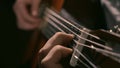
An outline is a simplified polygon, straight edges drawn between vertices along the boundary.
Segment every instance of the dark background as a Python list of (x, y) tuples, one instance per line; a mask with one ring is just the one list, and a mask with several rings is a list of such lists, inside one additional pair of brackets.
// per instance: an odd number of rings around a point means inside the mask
[[(16, 23), (16, 19), (15, 15), (13, 11), (13, 5), (15, 1), (16, 0), (0, 0), (0, 68), (16, 68), (20, 67), (22, 68), (24, 67), (21, 66), (25, 66), (23, 65), (21, 64), (21, 60), (23, 57), (24, 52), (26, 48), (26, 46), (28, 43), (27, 44), (30, 34), (31, 36), (31, 31), (24, 31), (17, 28)], [(26, 67), (25, 68), (27, 68), (27, 65), (25, 65)]]

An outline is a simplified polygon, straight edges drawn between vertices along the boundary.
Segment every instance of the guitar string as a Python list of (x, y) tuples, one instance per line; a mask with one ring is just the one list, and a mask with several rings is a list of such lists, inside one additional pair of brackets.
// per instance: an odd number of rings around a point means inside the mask
[[(88, 65), (80, 59), (77, 59), (79, 58), (75, 55), (73, 55), (75, 58), (76, 59), (80, 62), (82, 62), (82, 64), (88, 68), (90, 68), (89, 65)], [(49, 30), (50, 31), (44, 32), (46, 33), (50, 32), (53, 33), (58, 32), (52, 27), (49, 26), (52, 24), (49, 24), (50, 25), (46, 28), (50, 27)], [(56, 25), (53, 24), (55, 27)], [(61, 31), (63, 32), (62, 29)]]
[[(72, 27), (75, 27), (76, 29), (81, 30), (81, 29), (78, 29), (82, 27), (83, 28), (83, 26), (81, 26), (73, 21), (71, 22), (58, 14), (58, 13), (56, 13), (51, 8), (50, 11), (54, 14), (51, 14), (52, 15), (55, 16), (57, 18), (57, 16), (60, 17), (58, 19), (61, 19), (63, 21), (64, 19), (65, 23), (68, 23), (68, 25), (72, 25)], [(112, 50), (112, 48), (106, 46), (106, 49), (108, 49), (108, 50)], [(97, 36), (95, 36), (89, 33), (88, 34), (90, 34), (90, 37), (92, 35), (94, 38), (97, 38)], [(114, 60), (118, 58), (113, 58)], [(110, 55), (107, 55), (107, 56), (110, 56)], [(56, 15), (54, 15), (55, 13)], [(48, 9), (49, 10), (49, 8)], [(80, 27), (78, 28), (78, 27)], [(50, 13), (49, 14), (50, 14)], [(73, 23), (74, 22), (74, 23)], [(85, 31), (84, 32), (85, 32)], [(86, 32), (87, 33), (87, 32)], [(98, 38), (99, 39), (99, 38)], [(119, 60), (119, 59), (118, 59)]]
[[(88, 68), (92, 68), (80, 59), (79, 58), (78, 56), (74, 55), (73, 56), (73, 57), (83, 64), (85, 66)], [(80, 67), (82, 66), (79, 66), (79, 64), (76, 65)]]
[[(65, 32), (60, 28), (58, 28), (58, 26), (55, 24), (50, 20), (46, 18), (46, 21), (51, 22), (50, 24), (56, 27), (57, 27), (57, 29), (58, 29), (62, 32)], [(74, 55), (75, 58), (79, 60), (80, 63), (80, 60), (82, 64), (84, 64), (87, 68), (88, 66), (89, 65), (86, 66), (86, 65), (81, 59), (77, 58), (79, 56)], [(93, 64), (90, 60), (89, 62), (91, 64)], [(88, 60), (86, 57), (85, 60)], [(83, 57), (83, 56), (82, 55), (82, 57)], [(92, 66), (93, 65), (91, 65), (91, 66)]]
[[(120, 54), (109, 51), (98, 48), (92, 45), (91, 46), (84, 44), (80, 43), (76, 40), (73, 39), (74, 42), (80, 45), (84, 46), (88, 48), (93, 49), (101, 53), (101, 54), (105, 53), (118, 57), (120, 57)], [(61, 31), (64, 32), (61, 28), (60, 28), (51, 20), (47, 18), (46, 17), (46, 21), (47, 21), (52, 25), (54, 26)]]
[[(60, 19), (69, 25), (72, 25), (70, 26), (74, 27), (81, 32), (86, 34), (97, 39), (100, 40), (102, 40), (100, 38), (98, 39), (97, 36), (91, 35), (93, 34), (88, 33), (83, 30), (80, 29), (68, 21), (61, 17), (59, 16), (61, 15), (59, 15), (53, 11), (54, 12), (50, 12), (53, 10), (48, 11), (49, 10), (48, 8), (47, 13), (46, 12), (47, 16), (49, 14), (53, 14), (48, 16), (52, 17), (50, 18), (52, 19), (57, 22), (56, 23), (59, 21), (54, 17), (52, 16), (54, 13), (54, 16), (57, 16), (58, 19)], [(86, 41), (93, 42), (95, 44), (97, 44), (99, 46), (109, 50), (111, 50), (113, 49), (107, 46), (104, 46), (98, 43), (94, 42), (90, 40), (85, 39), (88, 40)], [(63, 27), (64, 25), (64, 24), (59, 22), (58, 24), (62, 25)], [(67, 28), (69, 29), (68, 26)]]
[[(90, 60), (86, 58), (84, 55), (78, 51), (79, 50), (73, 47), (72, 48), (74, 48), (74, 51), (77, 51), (86, 61), (89, 62), (89, 64), (91, 64), (92, 65), (92, 68), (97, 68)], [(91, 67), (84, 62), (82, 60), (78, 59), (78, 57), (75, 55), (73, 54), (73, 55), (78, 61), (80, 61), (84, 63), (83, 65), (85, 65), (87, 68), (91, 68)], [(50, 32), (53, 32), (53, 33), (58, 32), (54, 28), (51, 27), (51, 28), (49, 28), (51, 30)], [(48, 27), (50, 27), (49, 25)], [(49, 24), (50, 25), (50, 24)], [(48, 31), (49, 32), (49, 31)], [(65, 32), (65, 31), (64, 32)]]
[[(53, 21), (54, 21), (58, 24), (62, 26), (64, 26), (64, 28), (66, 28), (74, 34), (80, 38), (87, 41), (100, 46), (106, 49), (112, 50), (112, 49), (108, 47), (95, 42), (95, 43), (92, 41), (84, 38), (78, 35), (74, 32), (72, 31), (62, 23), (60, 22), (54, 17), (50, 15), (51, 17), (52, 19), (53, 17)], [(116, 57), (120, 57), (120, 54), (112, 52), (111, 51), (111, 55), (114, 55), (112, 56), (116, 55)], [(49, 16), (49, 15), (48, 14), (48, 16)], [(95, 46), (94, 45), (94, 47), (95, 47)], [(108, 51), (108, 53), (109, 53), (109, 52)]]
[[(96, 36), (84, 31), (85, 30), (82, 30), (74, 25), (64, 18), (58, 14), (56, 13), (52, 10), (48, 8), (47, 7), (46, 12), (58, 18), (59, 19), (60, 19), (73, 27), (74, 27), (81, 32), (82, 32), (86, 34), (91, 36), (92, 37), (97, 38), (95, 39), (100, 39), (100, 38)], [(80, 24), (78, 24), (74, 22), (74, 23), (78, 25)], [(81, 27), (82, 26), (80, 26), (80, 27)], [(88, 29), (87, 28), (87, 30), (88, 30)]]
[[(55, 26), (55, 25), (54, 24), (54, 26)], [(80, 44), (80, 43), (79, 42), (79, 44)]]
[(82, 37), (77, 34), (71, 30), (59, 21), (55, 18), (52, 16), (48, 14), (47, 15), (47, 16), (58, 24), (62, 26), (68, 30), (79, 38), (83, 40), (87, 41), (96, 45), (106, 49), (112, 50), (112, 49), (108, 47), (98, 43), (90, 40)]
[[(70, 23), (76, 27), (74, 28), (80, 28), (80, 29), (84, 28), (84, 27), (75, 22), (73, 18), (68, 14), (67, 13), (67, 17), (71, 17), (69, 18), (73, 20), (69, 20), (72, 21)], [(75, 45), (74, 41), (73, 44), (72, 42), (73, 46)], [(66, 11), (63, 12), (68, 13)], [(96, 58), (94, 57), (96, 56), (92, 57), (92, 58)], [(53, 33), (55, 33), (54, 30)], [(55, 27), (54, 29), (56, 29)], [(75, 30), (77, 32), (79, 31), (77, 31)], [(50, 24), (49, 23), (49, 25), (50, 25)], [(75, 38), (74, 37), (74, 39), (75, 39)], [(71, 47), (71, 46), (70, 45), (70, 47)], [(73, 30), (73, 31), (74, 31), (74, 30)]]
[[(107, 53), (111, 55), (111, 56), (107, 56), (109, 57), (112, 58), (110, 57), (114, 55), (115, 56), (120, 57), (120, 54), (118, 54), (111, 52), (100, 49), (93, 46), (86, 45), (78, 42), (79, 41), (74, 40), (72, 41), (77, 41), (74, 43), (78, 43), (76, 44), (81, 45), (94, 50), (104, 55), (106, 54), (104, 53)], [(49, 20), (48, 22), (53, 22)], [(120, 61), (120, 59), (117, 60)], [(62, 30), (61, 27), (60, 29)]]
[[(92, 68), (84, 62), (75, 55), (73, 53), (73, 57), (75, 57), (75, 59), (76, 59), (80, 62), (85, 66), (88, 68)], [(53, 28), (52, 27), (48, 29), (51, 29), (47, 32), (51, 32), (55, 33), (57, 31), (53, 29), (55, 28)], [(49, 27), (48, 25), (47, 29), (48, 27)], [(77, 66), (79, 66), (78, 64)], [(50, 24), (49, 23), (49, 25), (50, 25)], [(55, 25), (54, 24), (54, 26), (55, 26)]]
[(97, 68), (98, 67), (94, 64), (81, 53), (78, 49), (74, 48), (73, 48), (75, 51), (85, 59), (86, 59), (86, 60), (89, 64), (93, 66), (93, 68)]
[(120, 58), (120, 54), (113, 52), (102, 49), (95, 47), (92, 45), (91, 46), (84, 44), (77, 42), (79, 41), (73, 40), (75, 42), (79, 45), (85, 46), (85, 47), (96, 50), (98, 52), (99, 52), (104, 55), (106, 54), (110, 54), (111, 56), (115, 56)]
[(80, 44), (81, 44), (81, 43), (80, 42)]
[[(95, 48), (97, 47), (92, 46), (90, 47), (87, 48), (98, 50)], [(98, 39), (100, 39), (98, 37), (94, 36), (90, 35), (92, 34), (87, 33), (89, 35)], [(78, 42), (79, 41), (73, 40), (77, 42), (75, 43), (79, 43), (79, 45), (82, 45), (82, 44)], [(73, 57), (77, 57), (75, 58), (81, 60), (76, 56)], [(80, 31), (85, 33), (87, 32), (85, 32), (82, 30)], [(86, 46), (88, 46), (87, 44)], [(101, 50), (100, 52), (102, 52)], [(71, 25), (71, 24), (70, 23), (70, 25)], [(61, 31), (61, 30), (60, 29), (60, 31)], [(62, 32), (63, 32), (63, 31), (62, 30)], [(84, 43), (83, 45), (84, 46)], [(104, 52), (104, 51), (103, 50), (103, 52)], [(120, 55), (119, 54), (119, 56), (120, 56)]]
[[(92, 68), (84, 62), (75, 55), (74, 54), (75, 59), (76, 59), (80, 62), (85, 66), (88, 68)], [(54, 28), (50, 27), (52, 28), (49, 28), (50, 30), (45, 33), (52, 32), (55, 33), (56, 32)], [(38, 64), (39, 68), (40, 68), (40, 62), (38, 60)], [(55, 27), (58, 27), (53, 23), (52, 25)], [(57, 28), (59, 30), (63, 32), (65, 32), (61, 29)], [(50, 22), (49, 25), (51, 24)], [(48, 27), (49, 27), (48, 25), (47, 29)], [(50, 34), (51, 33), (49, 33), (49, 34)], [(39, 58), (38, 57), (38, 59), (39, 59)]]

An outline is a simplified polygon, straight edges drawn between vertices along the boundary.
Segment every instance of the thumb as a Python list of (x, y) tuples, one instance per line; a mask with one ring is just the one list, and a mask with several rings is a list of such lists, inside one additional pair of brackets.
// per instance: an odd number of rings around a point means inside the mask
[(32, 0), (31, 10), (32, 14), (34, 17), (38, 17), (38, 15), (40, 4), (41, 0)]

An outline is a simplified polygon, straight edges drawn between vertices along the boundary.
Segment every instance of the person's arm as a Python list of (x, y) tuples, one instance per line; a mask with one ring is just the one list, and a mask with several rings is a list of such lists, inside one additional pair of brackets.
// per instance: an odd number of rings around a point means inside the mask
[(41, 22), (39, 21), (41, 21), (38, 16), (39, 5), (40, 5), (41, 0), (16, 0), (16, 1), (13, 7), (15, 13), (17, 18), (17, 22), (18, 28), (25, 30), (32, 30), (38, 28), (38, 26), (39, 26)]
[(41, 62), (41, 66), (44, 68), (62, 68), (62, 65), (59, 63), (61, 59), (71, 54), (72, 53), (72, 49), (71, 48), (67, 48), (66, 45), (68, 45), (70, 43), (74, 36), (70, 34), (66, 34), (61, 32), (56, 33), (53, 37), (51, 37), (45, 45), (39, 52), (39, 62)]

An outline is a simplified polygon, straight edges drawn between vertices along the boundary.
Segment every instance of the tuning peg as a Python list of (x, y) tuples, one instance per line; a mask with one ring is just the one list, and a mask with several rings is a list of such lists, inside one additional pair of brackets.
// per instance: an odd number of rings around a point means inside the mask
[(120, 34), (120, 30), (119, 25), (115, 25), (114, 28), (114, 32)]
[(115, 25), (114, 28), (117, 29), (118, 27), (118, 25)]

